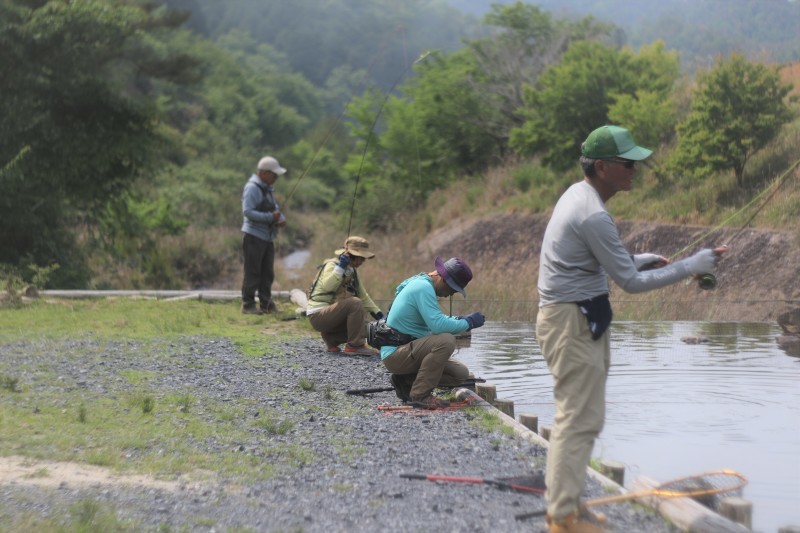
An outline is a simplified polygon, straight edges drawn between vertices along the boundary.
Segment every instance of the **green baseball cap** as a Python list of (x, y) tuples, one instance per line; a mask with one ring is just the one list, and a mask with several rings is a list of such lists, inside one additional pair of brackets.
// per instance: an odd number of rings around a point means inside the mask
[(618, 126), (606, 125), (591, 132), (581, 147), (581, 152), (583, 156), (595, 159), (608, 159), (617, 157), (632, 160), (644, 160), (652, 154), (652, 150), (637, 145), (628, 130)]

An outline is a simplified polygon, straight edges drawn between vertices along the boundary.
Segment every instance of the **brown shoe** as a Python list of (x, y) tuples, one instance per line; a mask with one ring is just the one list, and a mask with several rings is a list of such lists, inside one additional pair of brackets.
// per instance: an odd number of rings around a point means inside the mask
[(254, 306), (242, 306), (241, 309), (241, 313), (246, 314), (261, 315), (265, 314), (264, 311)]
[(549, 533), (605, 533), (605, 530), (591, 522), (578, 517), (576, 513), (572, 513), (563, 519), (557, 521), (553, 519), (548, 515), (546, 520), (549, 526)]
[(411, 405), (416, 408), (427, 409), (432, 410), (442, 408), (449, 407), (450, 402), (445, 400), (441, 400), (435, 397), (431, 394), (429, 394), (423, 398), (416, 400), (411, 400)]

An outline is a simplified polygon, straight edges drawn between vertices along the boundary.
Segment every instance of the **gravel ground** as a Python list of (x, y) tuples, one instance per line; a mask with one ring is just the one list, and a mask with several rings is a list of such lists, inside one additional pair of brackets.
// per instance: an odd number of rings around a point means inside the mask
[[(211, 439), (195, 445), (209, 452), (252, 454), (275, 468), (276, 474), (268, 479), (245, 483), (237, 479), (218, 479), (198, 485), (181, 482), (173, 488), (105, 482), (82, 487), (66, 480), (56, 487), (9, 482), (0, 470), (0, 530), (23, 512), (52, 517), (64, 516), (74, 504), (89, 499), (115, 511), (119, 519), (134, 522), (138, 531), (292, 531), (315, 532), (445, 531), (507, 532), (547, 530), (541, 518), (517, 521), (514, 515), (544, 508), (541, 496), (500, 490), (489, 485), (408, 480), (400, 477), (401, 472), (495, 478), (533, 474), (535, 462), (541, 468), (547, 451), (517, 436), (483, 429), (474, 422), (479, 415), (468, 410), (396, 412), (379, 412), (378, 404), (401, 404), (392, 391), (362, 396), (344, 395), (345, 390), (389, 386), (388, 376), (377, 357), (347, 357), (325, 352), (317, 338), (281, 343), (260, 356), (243, 355), (241, 349), (226, 339), (193, 337), (175, 341), (148, 343), (87, 340), (19, 342), (0, 346), (0, 373), (19, 376), (23, 399), (9, 400), (9, 395), (0, 395), (0, 402), (23, 402), (48, 388), (76, 393), (118, 395), (131, 386), (121, 372), (140, 371), (154, 377), (148, 386), (164, 394), (179, 390), (192, 390), (198, 405), (223, 401), (245, 405), (251, 417), (277, 408), (294, 427), (284, 435), (253, 431), (247, 441), (232, 445)], [(625, 503), (602, 508), (609, 517), (608, 532), (656, 533), (678, 531), (649, 510)], [(301, 447), (307, 460), (299, 467), (279, 456), (282, 449)], [(597, 497), (606, 493), (594, 480), (589, 480), (586, 498)], [(300, 380), (313, 383), (313, 390), (302, 390)], [(204, 415), (213, 423), (213, 414)]]

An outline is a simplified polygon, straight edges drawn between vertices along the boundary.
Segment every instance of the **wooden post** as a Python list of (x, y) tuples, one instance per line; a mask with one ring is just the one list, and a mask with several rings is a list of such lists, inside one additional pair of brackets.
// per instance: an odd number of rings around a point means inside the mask
[(533, 414), (527, 414), (521, 413), (519, 416), (519, 421), (521, 424), (535, 433), (538, 433), (538, 416)]
[(497, 398), (496, 391), (496, 386), (494, 385), (483, 383), (476, 383), (476, 391), (479, 396), (485, 400), (490, 403)]
[(513, 419), (515, 417), (514, 410), (514, 404), (512, 400), (500, 399), (495, 399), (492, 403), (497, 409), (509, 416)]
[(540, 426), (541, 431), (540, 434), (544, 439), (549, 441), (551, 432), (551, 427), (549, 426), (544, 425)]
[(719, 506), (719, 514), (735, 522), (743, 525), (749, 529), (752, 529), (752, 502), (743, 498), (737, 497), (728, 497), (721, 499)]
[(607, 476), (619, 485), (624, 486), (624, 481), (625, 467), (622, 463), (605, 459), (601, 459), (599, 463), (601, 473)]

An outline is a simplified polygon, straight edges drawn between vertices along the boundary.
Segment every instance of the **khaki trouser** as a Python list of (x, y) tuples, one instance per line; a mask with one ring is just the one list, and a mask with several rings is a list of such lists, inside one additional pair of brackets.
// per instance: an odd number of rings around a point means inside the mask
[(595, 440), (603, 428), (605, 412), (605, 387), (610, 361), (609, 330), (597, 341), (592, 340), (587, 320), (574, 303), (548, 305), (539, 310), (536, 325), (536, 337), (554, 379), (555, 418), (548, 451), (546, 476), (548, 513), (554, 520), (559, 520), (576, 511), (584, 488), (585, 478)]
[(345, 342), (354, 346), (359, 346), (365, 344), (366, 332), (366, 312), (363, 307), (362, 301), (358, 297), (352, 296), (340, 300), (309, 316), (309, 321), (313, 328), (321, 333), (322, 338), (328, 346), (337, 346)]
[(459, 385), (472, 376), (467, 367), (456, 359), (450, 357), (455, 350), (455, 336), (449, 333), (441, 333), (420, 338), (400, 347), (383, 361), (386, 368), (393, 374), (403, 375), (416, 374), (410, 393), (411, 399), (415, 401), (421, 400), (431, 393), (436, 386), (454, 387)]

